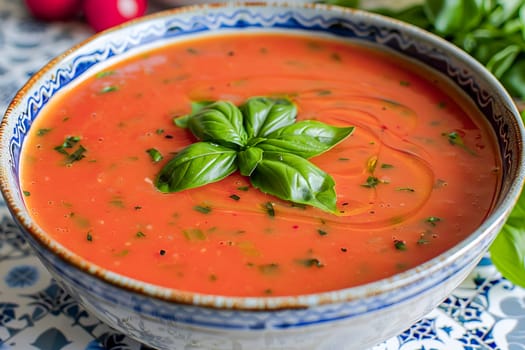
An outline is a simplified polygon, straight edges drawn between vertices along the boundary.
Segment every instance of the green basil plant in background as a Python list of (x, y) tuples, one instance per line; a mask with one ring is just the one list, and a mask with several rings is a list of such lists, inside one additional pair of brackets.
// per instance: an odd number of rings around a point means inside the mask
[[(384, 8), (368, 9), (418, 26), (444, 38), (458, 46), (475, 58), (498, 78), (512, 96), (521, 101), (525, 100), (525, 0), (424, 0), (399, 10)], [(490, 248), (491, 259), (502, 275), (516, 285), (525, 287), (525, 193), (523, 193), (505, 225)], [(336, 1), (339, 5), (355, 7), (361, 5), (356, 1), (342, 1)], [(366, 0), (360, 3), (365, 6)]]
[(434, 33), (448, 40), (463, 49), (487, 67), (502, 83), (511, 94), (518, 98), (525, 99), (525, 0), (426, 0), (399, 10), (394, 10), (390, 8), (379, 8), (371, 10), (415, 25)]
[(354, 127), (335, 127), (313, 120), (296, 121), (297, 108), (289, 99), (280, 98), (252, 97), (239, 107), (228, 101), (206, 102), (194, 103), (191, 114), (174, 119), (176, 125), (189, 129), (198, 141), (183, 149), (161, 169), (155, 180), (155, 185), (160, 191), (168, 193), (198, 187), (221, 180), (238, 170), (241, 175), (249, 177), (253, 186), (264, 192), (294, 203), (314, 206), (328, 212), (337, 213), (336, 203), (335, 182), (331, 176), (307, 160), (327, 151), (348, 137), (353, 131)]

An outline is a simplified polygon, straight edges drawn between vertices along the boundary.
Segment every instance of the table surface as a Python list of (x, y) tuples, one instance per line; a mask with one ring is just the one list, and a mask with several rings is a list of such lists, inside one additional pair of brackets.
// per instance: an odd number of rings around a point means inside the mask
[[(0, 350), (23, 349), (62, 350), (75, 349), (98, 350), (144, 350), (148, 348), (110, 329), (88, 313), (60, 288), (37, 259), (24, 241), (4, 204), (0, 198)], [(438, 307), (409, 329), (377, 346), (372, 350), (446, 350), (465, 349), (469, 350), (494, 349), (525, 350), (525, 290), (514, 285), (500, 276), (487, 255), (465, 281)], [(0, 116), (4, 113), (10, 100), (27, 79), (50, 59), (94, 33), (82, 22), (55, 23), (40, 23), (29, 17), (20, 0), (0, 0)]]

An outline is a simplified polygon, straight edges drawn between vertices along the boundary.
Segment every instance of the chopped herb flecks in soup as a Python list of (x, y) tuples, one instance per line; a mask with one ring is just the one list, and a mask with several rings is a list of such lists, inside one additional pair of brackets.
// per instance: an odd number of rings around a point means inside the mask
[(478, 112), (453, 87), (430, 72), (386, 53), (334, 40), (279, 34), (244, 34), (185, 41), (128, 58), (61, 92), (45, 107), (33, 126), (23, 151), (21, 184), (25, 200), (37, 224), (69, 249), (96, 264), (129, 277), (172, 288), (210, 294), (248, 296), (298, 295), (350, 287), (388, 277), (431, 259), (461, 241), (479, 225), (490, 210), (500, 181), (500, 164), (494, 139)]

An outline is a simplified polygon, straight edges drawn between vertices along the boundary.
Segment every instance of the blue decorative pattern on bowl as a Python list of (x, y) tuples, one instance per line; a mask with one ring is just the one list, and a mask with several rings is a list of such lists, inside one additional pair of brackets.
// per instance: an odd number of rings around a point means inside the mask
[[(32, 78), (9, 107), (1, 129), (1, 180), (2, 190), (10, 209), (20, 223), (36, 253), (63, 288), (95, 315), (117, 330), (150, 346), (160, 349), (190, 348), (195, 349), (362, 349), (376, 344), (398, 333), (432, 310), (463, 281), (481, 258), (496, 235), (513, 205), (523, 182), (522, 126), (512, 101), (496, 80), (471, 58), (442, 40), (407, 25), (362, 12), (312, 5), (280, 5), (270, 6), (253, 4), (246, 6), (229, 5), (192, 8), (162, 13), (98, 35), (54, 60)], [(450, 251), (412, 270), (368, 285), (338, 291), (294, 297), (243, 298), (202, 295), (157, 287), (129, 279), (91, 265), (51, 240), (33, 224), (24, 206), (18, 178), (21, 148), (28, 131), (39, 112), (56, 93), (71, 86), (93, 71), (131, 54), (171, 42), (216, 33), (238, 31), (290, 31), (342, 38), (384, 48), (435, 69), (455, 83), (482, 111), (497, 134), (503, 165), (503, 184), (495, 210), (476, 232)]]

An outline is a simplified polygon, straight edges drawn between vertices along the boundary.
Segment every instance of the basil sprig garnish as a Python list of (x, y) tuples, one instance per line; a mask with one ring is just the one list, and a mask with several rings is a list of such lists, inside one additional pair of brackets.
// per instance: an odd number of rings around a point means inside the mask
[(253, 97), (238, 107), (228, 101), (207, 102), (193, 106), (191, 114), (175, 119), (175, 124), (181, 127), (188, 128), (199, 141), (188, 146), (181, 151), (162, 168), (155, 180), (156, 187), (162, 192), (176, 192), (201, 186), (221, 180), (236, 171), (245, 176), (249, 176), (253, 186), (261, 191), (291, 202), (310, 205), (335, 214), (336, 209), (335, 179), (306, 159), (326, 152), (349, 136), (355, 127), (335, 127), (317, 121), (307, 120), (296, 122), (297, 108), (289, 99), (279, 98)]

